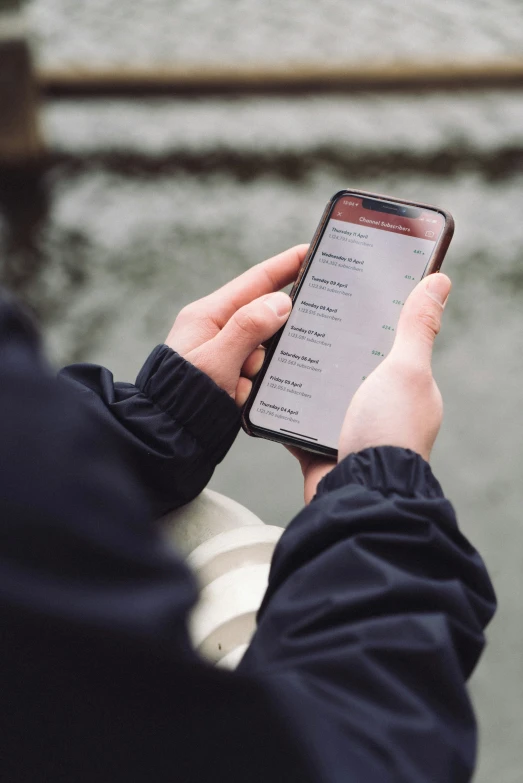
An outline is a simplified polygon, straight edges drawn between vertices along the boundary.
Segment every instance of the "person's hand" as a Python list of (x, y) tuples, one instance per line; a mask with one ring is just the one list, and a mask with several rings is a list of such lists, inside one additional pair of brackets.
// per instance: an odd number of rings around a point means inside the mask
[(179, 314), (165, 342), (170, 347), (205, 373), (232, 397), (240, 407), (244, 404), (252, 388), (252, 378), (260, 371), (265, 353), (261, 344), (274, 335), (286, 321), (291, 309), (291, 297), (279, 290), (295, 280), (308, 249), (308, 245), (299, 245), (255, 266), (215, 292), (183, 308)]
[[(428, 460), (442, 421), (443, 406), (440, 392), (432, 375), (431, 363), (433, 343), (440, 327), (443, 308), (451, 288), (451, 282), (445, 274), (435, 273), (422, 280), (411, 293), (402, 310), (393, 347), (390, 353), (362, 384), (352, 398), (342, 427), (338, 448), (338, 461), (349, 454), (370, 447), (389, 445), (411, 449)], [(299, 450), (291, 450), (299, 459), (305, 479), (305, 499), (308, 503), (315, 493), (317, 484), (324, 475), (332, 469), (334, 463)]]

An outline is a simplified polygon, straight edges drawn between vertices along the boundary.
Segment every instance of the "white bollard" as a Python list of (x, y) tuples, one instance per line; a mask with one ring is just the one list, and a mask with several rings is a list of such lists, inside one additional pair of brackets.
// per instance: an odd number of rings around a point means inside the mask
[(235, 668), (240, 661), (255, 630), (255, 618), (267, 586), (272, 553), (283, 531), (280, 527), (266, 525), (250, 511), (233, 500), (211, 490), (206, 490), (189, 504), (165, 517), (162, 521), (168, 537), (184, 556), (195, 574), (201, 589), (200, 598), (190, 619), (190, 634), (195, 647), (203, 657), (223, 668)]

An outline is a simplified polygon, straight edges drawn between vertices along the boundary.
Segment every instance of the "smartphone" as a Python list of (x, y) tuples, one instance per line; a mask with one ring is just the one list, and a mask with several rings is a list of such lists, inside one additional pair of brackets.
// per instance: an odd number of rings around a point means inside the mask
[(248, 434), (303, 448), (319, 454), (336, 457), (338, 441), (347, 408), (356, 389), (391, 350), (401, 309), (409, 293), (421, 278), (440, 269), (454, 231), (453, 217), (441, 208), (355, 190), (344, 190), (335, 194), (327, 205), (291, 293), (293, 305), (288, 321), (267, 346), (266, 358), (242, 412), (243, 427)]

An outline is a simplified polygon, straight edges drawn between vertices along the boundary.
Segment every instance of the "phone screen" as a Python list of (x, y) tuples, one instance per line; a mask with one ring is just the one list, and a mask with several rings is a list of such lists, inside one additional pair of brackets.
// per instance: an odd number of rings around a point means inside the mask
[(344, 195), (336, 201), (315, 252), (301, 283), (291, 314), (283, 331), (251, 407), (249, 417), (252, 424), (268, 431), (336, 450), (346, 411), (354, 392), (391, 349), (400, 312), (407, 296), (424, 274), (445, 224), (445, 215), (434, 210), (367, 198)]

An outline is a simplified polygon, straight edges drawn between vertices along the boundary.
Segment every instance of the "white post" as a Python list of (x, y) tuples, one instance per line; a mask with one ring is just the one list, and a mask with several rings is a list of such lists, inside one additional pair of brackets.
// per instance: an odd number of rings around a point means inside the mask
[(203, 657), (219, 666), (233, 668), (238, 665), (255, 630), (255, 618), (267, 586), (270, 564), (274, 548), (284, 530), (279, 527), (266, 525), (247, 509), (229, 498), (210, 490), (206, 490), (191, 503), (164, 518), (163, 523), (169, 538), (186, 558), (200, 585), (200, 599), (191, 617), (190, 632), (195, 647)]

